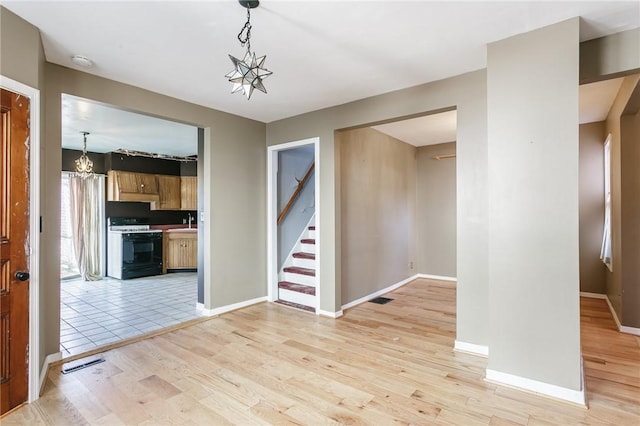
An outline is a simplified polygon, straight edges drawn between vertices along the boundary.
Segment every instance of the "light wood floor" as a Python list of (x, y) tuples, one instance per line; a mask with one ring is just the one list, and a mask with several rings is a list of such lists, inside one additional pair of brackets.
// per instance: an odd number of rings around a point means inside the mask
[(342, 319), (332, 320), (267, 302), (227, 314), (201, 323), (106, 352), (106, 362), (66, 375), (51, 371), (42, 398), (2, 419), (2, 425), (19, 424), (189, 424), (206, 425), (229, 424), (366, 424), (375, 425), (404, 424), (485, 424), (558, 425), (593, 424), (640, 425), (640, 338), (617, 332), (604, 300), (582, 299), (582, 336), (589, 410), (483, 381), (486, 359), (452, 351), (455, 332), (455, 287), (450, 283), (419, 279), (386, 296), (396, 299), (385, 306), (366, 303), (347, 311)]

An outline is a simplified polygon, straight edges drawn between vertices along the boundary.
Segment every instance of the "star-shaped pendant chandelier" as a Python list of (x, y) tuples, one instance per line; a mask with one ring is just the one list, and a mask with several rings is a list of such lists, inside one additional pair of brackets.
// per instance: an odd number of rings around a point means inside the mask
[(247, 21), (238, 35), (238, 39), (243, 47), (247, 45), (247, 50), (243, 59), (241, 60), (231, 55), (229, 57), (234, 65), (234, 69), (224, 76), (233, 84), (232, 94), (241, 91), (249, 100), (255, 88), (267, 94), (267, 92), (262, 80), (273, 73), (264, 67), (266, 56), (262, 56), (257, 58), (255, 52), (251, 52), (250, 43), (251, 30), (250, 17), (250, 10), (258, 6), (260, 1), (247, 1), (239, 0), (240, 4), (247, 9)]

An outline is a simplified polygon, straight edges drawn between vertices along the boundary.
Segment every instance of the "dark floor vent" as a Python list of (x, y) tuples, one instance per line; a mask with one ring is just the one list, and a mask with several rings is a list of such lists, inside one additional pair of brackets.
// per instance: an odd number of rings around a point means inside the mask
[(369, 302), (377, 304), (385, 304), (395, 299), (390, 298), (382, 297), (379, 297), (369, 300)]
[(64, 374), (68, 374), (103, 362), (105, 361), (104, 356), (100, 355), (99, 356), (87, 358), (83, 358), (78, 360), (63, 364), (61, 372)]

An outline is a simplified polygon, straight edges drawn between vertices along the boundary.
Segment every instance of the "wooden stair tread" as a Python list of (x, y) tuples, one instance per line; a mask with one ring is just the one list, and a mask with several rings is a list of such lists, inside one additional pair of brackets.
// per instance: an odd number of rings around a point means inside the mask
[(314, 231), (312, 230), (316, 230), (316, 227), (314, 226), (309, 226), (308, 229)]
[(292, 257), (294, 258), (303, 259), (315, 260), (315, 255), (314, 253), (298, 252), (297, 253), (293, 253)]
[(301, 243), (306, 244), (314, 244), (315, 246), (315, 239), (309, 238), (305, 238), (307, 239), (300, 239)]
[(279, 288), (310, 295), (315, 296), (316, 292), (315, 287), (302, 284), (285, 281), (281, 281), (278, 285)]
[(315, 313), (315, 308), (313, 307), (308, 306), (296, 303), (290, 302), (283, 300), (276, 300), (275, 303), (281, 304), (287, 306), (303, 310)]
[(306, 268), (300, 267), (293, 266), (289, 267), (285, 267), (283, 270), (284, 272), (293, 273), (315, 277), (315, 270), (313, 269)]

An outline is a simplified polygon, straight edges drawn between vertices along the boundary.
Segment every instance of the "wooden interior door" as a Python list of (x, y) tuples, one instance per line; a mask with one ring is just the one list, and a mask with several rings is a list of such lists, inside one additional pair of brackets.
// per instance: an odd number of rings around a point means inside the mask
[(27, 401), (28, 396), (29, 288), (28, 257), (29, 233), (29, 98), (0, 88), (1, 102), (0, 159), (0, 202), (1, 206), (0, 221), (0, 379), (0, 415)]

